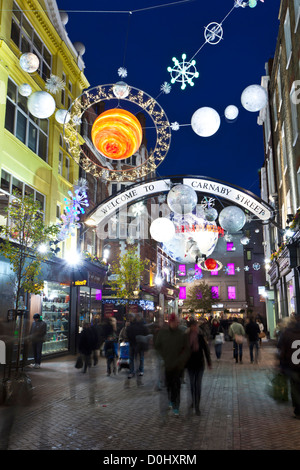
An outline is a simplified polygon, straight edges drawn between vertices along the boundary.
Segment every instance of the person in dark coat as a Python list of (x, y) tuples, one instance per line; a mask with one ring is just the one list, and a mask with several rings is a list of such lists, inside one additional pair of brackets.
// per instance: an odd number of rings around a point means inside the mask
[(291, 387), (291, 392), (292, 404), (294, 408), (294, 417), (300, 420), (300, 314), (295, 314), (294, 319), (295, 319), (281, 334), (277, 345), (279, 350), (280, 367), (282, 371), (289, 379)]
[[(140, 312), (135, 316), (131, 316), (131, 320), (129, 325), (126, 330), (128, 340), (129, 344), (129, 359), (130, 363), (128, 379), (133, 378), (137, 371), (139, 377), (144, 376), (144, 351), (139, 344), (137, 340), (137, 336), (147, 337), (149, 334), (148, 328), (145, 324), (141, 313)], [(139, 365), (136, 372), (135, 362), (138, 361)]]
[(92, 363), (91, 356), (96, 347), (96, 340), (97, 342), (96, 336), (89, 323), (85, 322), (83, 325), (83, 329), (79, 335), (78, 349), (80, 353), (83, 357), (84, 366), (83, 370), (84, 374), (89, 366), (90, 368)]
[(47, 329), (47, 324), (41, 319), (40, 314), (36, 313), (33, 317), (33, 323), (31, 327), (30, 333), (32, 344), (34, 359), (34, 368), (40, 368), (42, 355), (42, 351), (43, 343), (45, 340)]
[(188, 341), (190, 352), (190, 356), (187, 362), (186, 367), (188, 371), (190, 382), (190, 388), (192, 402), (189, 409), (193, 410), (194, 409), (197, 416), (200, 416), (200, 405), (202, 382), (205, 366), (205, 359), (208, 366), (211, 370), (212, 363), (208, 344), (195, 319), (190, 319), (189, 328), (187, 331)]
[[(258, 362), (259, 344), (259, 336), (260, 330), (259, 325), (255, 322), (253, 318), (251, 317), (249, 321), (245, 327), (245, 334), (247, 335), (249, 343), (250, 360), (252, 364), (254, 361), (254, 354), (255, 356), (255, 360), (256, 364)], [(253, 355), (253, 350), (255, 350), (255, 351)]]
[(165, 383), (167, 390), (169, 405), (172, 409), (175, 416), (179, 416), (181, 384), (181, 379), (184, 369), (184, 368), (189, 356), (188, 337), (186, 333), (179, 328), (179, 321), (174, 312), (170, 315), (168, 327), (164, 327), (160, 329), (155, 339), (154, 345), (163, 362), (165, 378)]

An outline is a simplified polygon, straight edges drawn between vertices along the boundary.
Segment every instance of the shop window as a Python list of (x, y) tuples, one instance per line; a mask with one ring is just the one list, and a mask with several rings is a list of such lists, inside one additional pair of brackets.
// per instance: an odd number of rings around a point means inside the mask
[(183, 300), (186, 299), (186, 287), (184, 286), (180, 286), (179, 289), (179, 299)]
[(235, 273), (235, 267), (234, 263), (228, 263), (227, 266), (227, 274), (230, 275), (234, 275)]
[(233, 251), (234, 245), (234, 243), (232, 242), (227, 242), (227, 251)]
[(67, 351), (69, 346), (69, 316), (70, 286), (61, 286), (60, 283), (44, 281), (44, 288), (42, 302), (42, 317), (47, 325), (47, 331), (46, 340), (43, 344), (43, 355), (51, 354), (58, 352)]
[(219, 297), (219, 287), (217, 286), (212, 286), (211, 288), (212, 296), (214, 299), (218, 299)]
[(218, 268), (215, 268), (215, 269), (211, 271), (211, 275), (216, 276), (217, 276), (219, 271)]

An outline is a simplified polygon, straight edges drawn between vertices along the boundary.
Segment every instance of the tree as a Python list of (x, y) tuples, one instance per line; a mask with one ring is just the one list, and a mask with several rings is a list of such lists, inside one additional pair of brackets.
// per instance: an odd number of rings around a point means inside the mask
[(211, 286), (207, 285), (203, 280), (199, 282), (194, 284), (188, 291), (187, 299), (185, 301), (185, 307), (197, 311), (198, 310), (211, 311), (212, 305), (215, 301), (218, 296), (211, 290)]
[(32, 195), (21, 197), (20, 192), (14, 191), (12, 200), (6, 210), (8, 217), (8, 224), (5, 226), (0, 226), (0, 232), (2, 239), (0, 242), (0, 251), (10, 262), (14, 274), (15, 290), (15, 305), (18, 309), (20, 299), (22, 292), (26, 292), (38, 294), (43, 290), (43, 280), (39, 277), (41, 269), (41, 264), (48, 256), (49, 250), (43, 251), (39, 249), (42, 245), (48, 246), (60, 229), (55, 225), (45, 226), (43, 221), (40, 203), (34, 200)]
[(128, 314), (129, 300), (136, 298), (136, 292), (139, 288), (143, 272), (146, 266), (147, 262), (139, 258), (137, 252), (137, 248), (133, 246), (128, 248), (126, 253), (122, 256), (118, 256), (118, 262), (112, 263), (112, 271), (116, 278), (109, 283), (115, 292), (115, 296), (127, 300), (127, 304), (126, 309)]

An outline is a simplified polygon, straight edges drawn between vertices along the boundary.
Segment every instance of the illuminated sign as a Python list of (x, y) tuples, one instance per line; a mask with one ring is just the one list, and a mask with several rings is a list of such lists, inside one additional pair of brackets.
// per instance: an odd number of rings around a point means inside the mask
[(75, 284), (76, 286), (85, 285), (87, 284), (87, 280), (83, 280), (81, 281), (77, 280), (76, 282), (75, 280)]

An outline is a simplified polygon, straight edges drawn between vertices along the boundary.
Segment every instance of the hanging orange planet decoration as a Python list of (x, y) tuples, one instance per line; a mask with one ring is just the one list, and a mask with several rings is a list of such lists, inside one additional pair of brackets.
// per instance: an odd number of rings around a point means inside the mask
[(207, 258), (209, 259), (205, 260), (205, 267), (209, 270), (214, 270), (216, 268), (217, 264), (216, 260), (215, 260), (211, 258)]
[(140, 123), (136, 117), (131, 113), (122, 109), (116, 108), (104, 112), (97, 117), (93, 124), (91, 134), (93, 143), (97, 150), (106, 157), (115, 160), (125, 159), (133, 155), (139, 148), (142, 141), (142, 128)]

